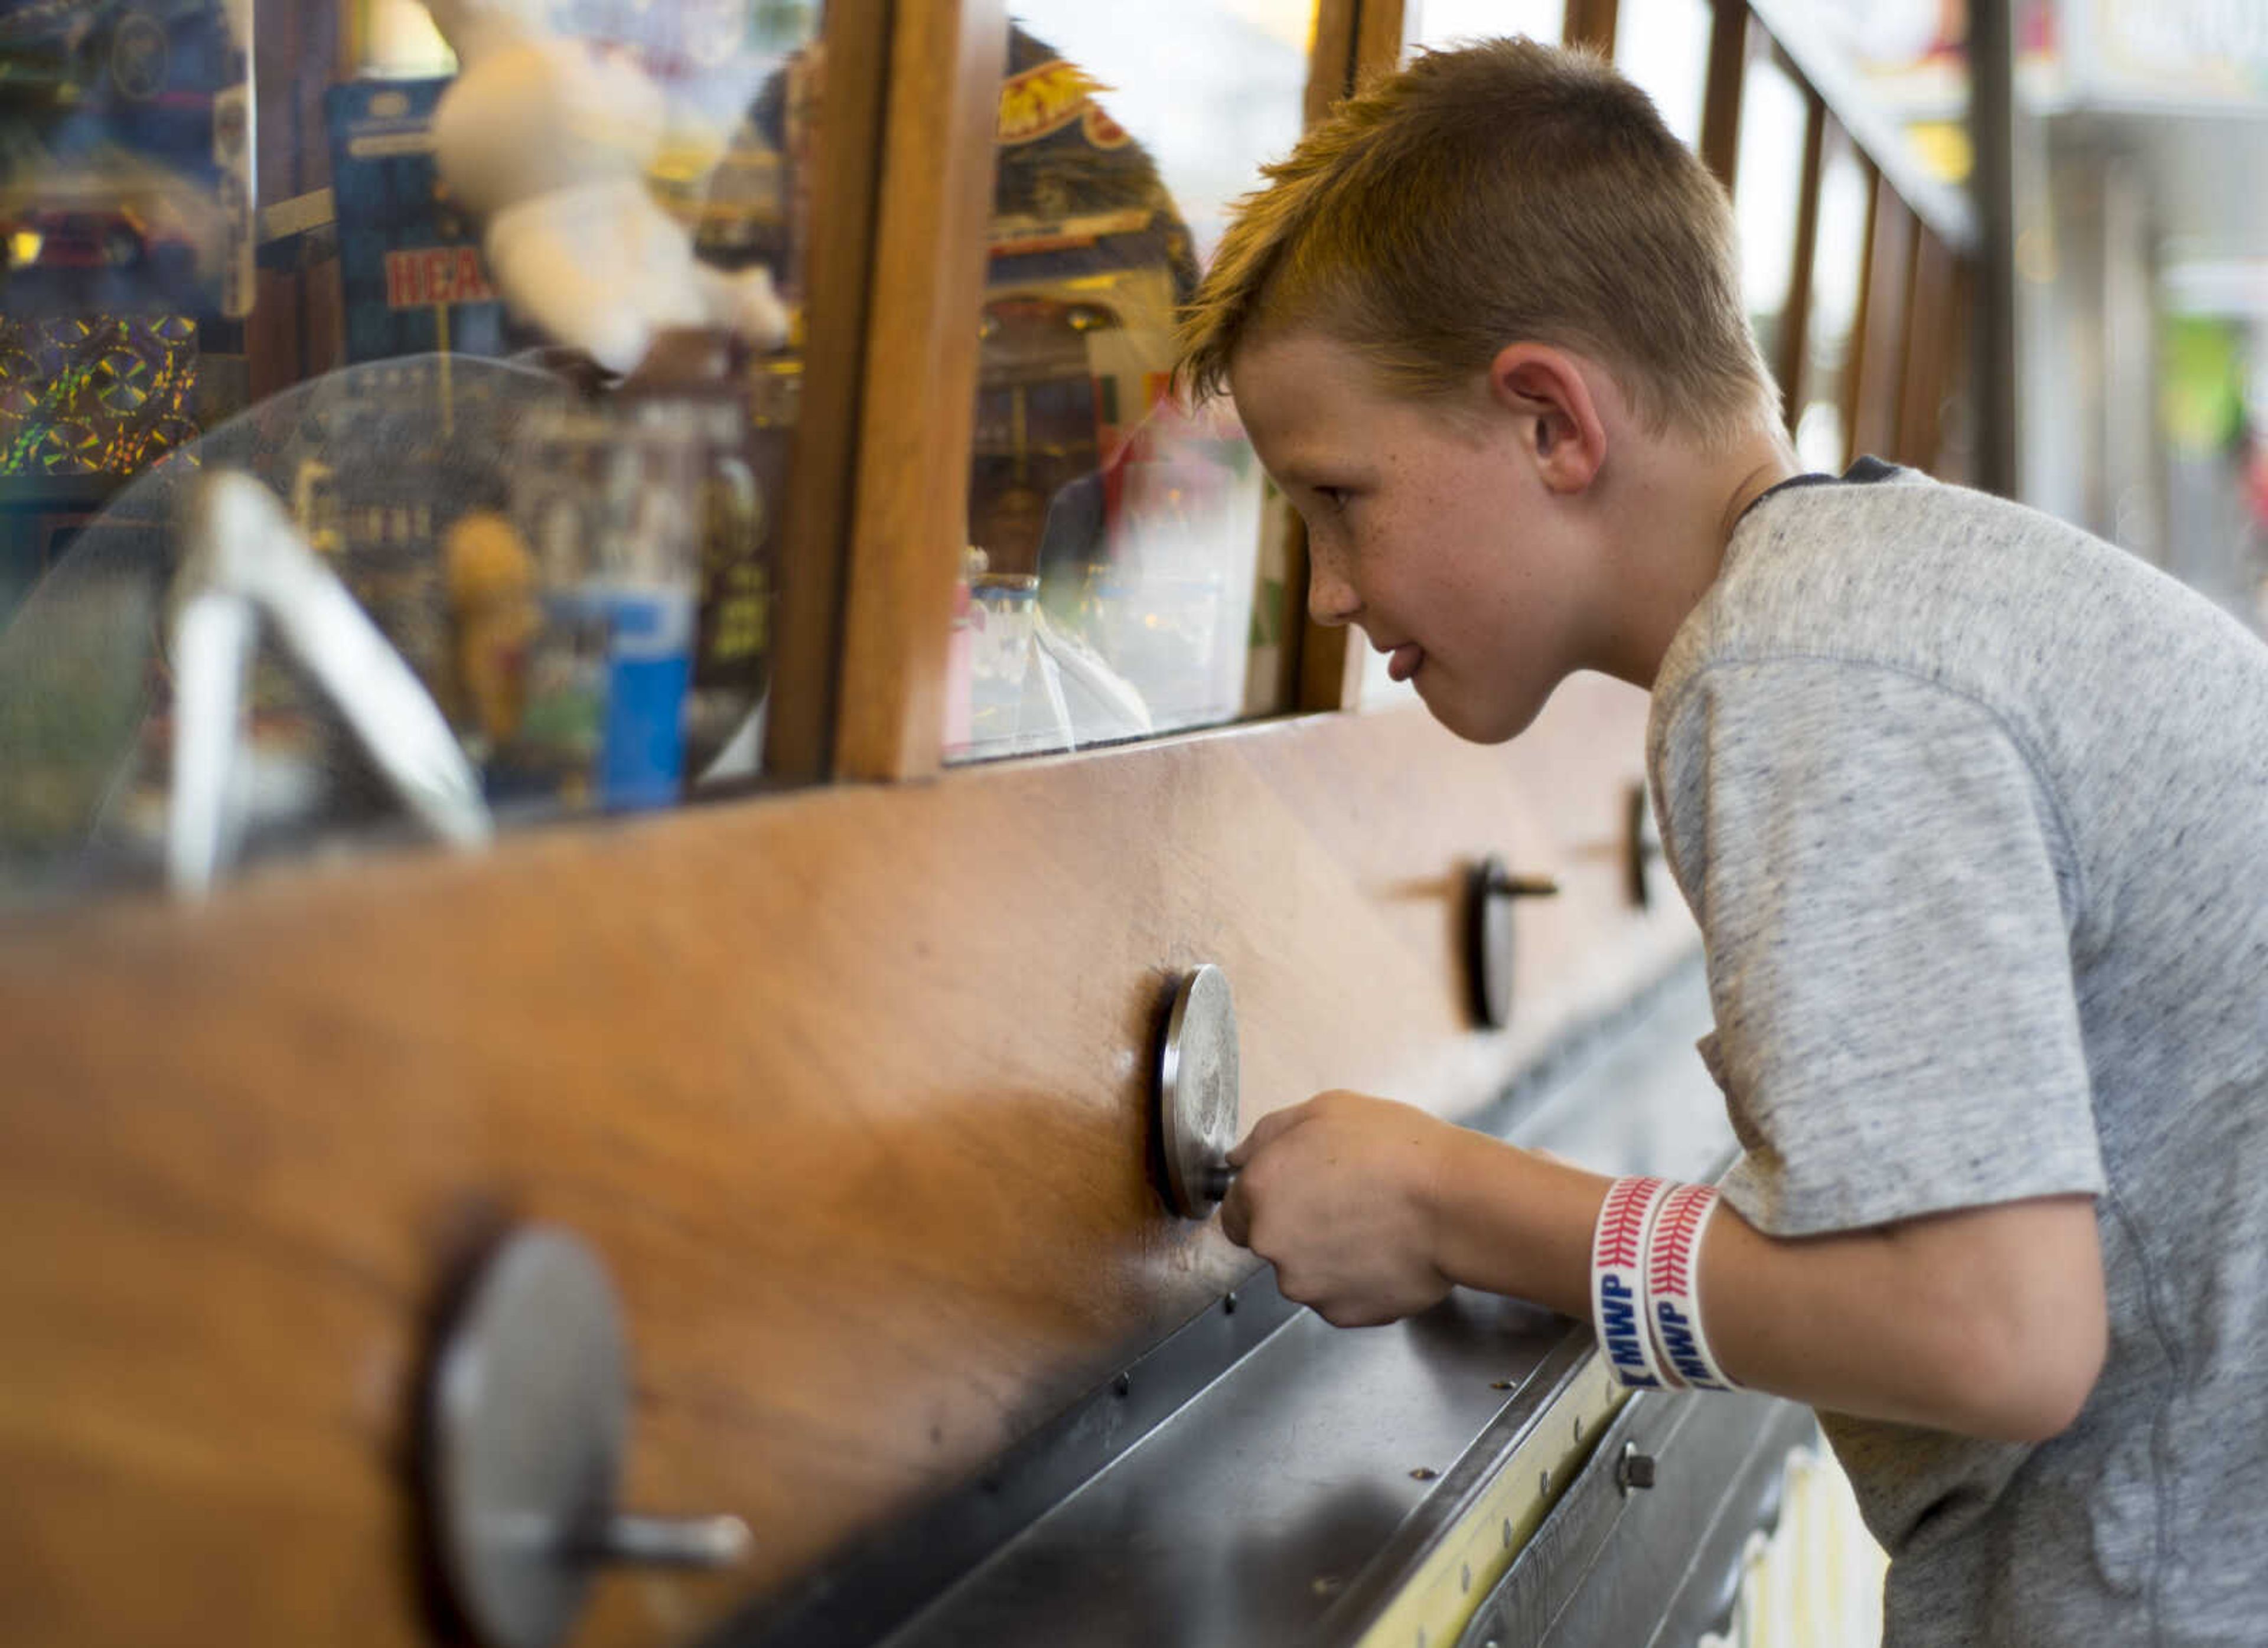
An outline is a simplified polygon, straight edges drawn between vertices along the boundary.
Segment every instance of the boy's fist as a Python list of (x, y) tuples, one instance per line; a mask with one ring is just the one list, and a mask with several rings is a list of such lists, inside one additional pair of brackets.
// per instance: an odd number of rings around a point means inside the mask
[(1426, 1309), (1446, 1295), (1451, 1284), (1437, 1263), (1438, 1188), (1447, 1157), (1460, 1132), (1413, 1106), (1336, 1090), (1262, 1118), (1228, 1158), (1241, 1171), (1221, 1208), (1224, 1233), (1276, 1266), (1281, 1291), (1340, 1327), (1380, 1325)]

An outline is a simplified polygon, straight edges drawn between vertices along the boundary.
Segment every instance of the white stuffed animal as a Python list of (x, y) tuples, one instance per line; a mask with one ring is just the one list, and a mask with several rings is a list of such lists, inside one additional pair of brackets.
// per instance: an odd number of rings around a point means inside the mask
[(626, 374), (641, 364), (659, 331), (684, 327), (723, 327), (762, 349), (785, 342), (789, 319), (762, 268), (727, 276), (695, 259), (688, 231), (660, 209), (643, 181), (665, 138), (668, 114), (661, 91), (626, 55), (534, 30), (503, 0), (427, 0), (438, 27), (460, 58), (460, 72), (435, 112), (434, 132), (439, 173), (453, 197), (486, 221), (485, 246), (491, 276), (507, 304), (560, 342), (581, 349), (608, 371)]

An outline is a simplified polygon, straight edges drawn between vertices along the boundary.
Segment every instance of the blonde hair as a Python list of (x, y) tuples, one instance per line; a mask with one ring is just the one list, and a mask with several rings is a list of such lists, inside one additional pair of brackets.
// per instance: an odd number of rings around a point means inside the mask
[(1674, 429), (1711, 443), (1778, 425), (1778, 399), (1744, 313), (1734, 223), (1724, 190), (1636, 88), (1595, 55), (1513, 38), (1421, 55), (1408, 67), (1347, 100), (1265, 173), (1268, 186), (1241, 200), (1209, 273), (1179, 319), (1180, 377), (1201, 399), (1226, 391), (1233, 352), (1259, 331), (1314, 325), (1366, 356), (1388, 389), (1421, 400), (1462, 396), (1505, 344), (1528, 340), (1571, 349), (1602, 363), (1653, 433)]

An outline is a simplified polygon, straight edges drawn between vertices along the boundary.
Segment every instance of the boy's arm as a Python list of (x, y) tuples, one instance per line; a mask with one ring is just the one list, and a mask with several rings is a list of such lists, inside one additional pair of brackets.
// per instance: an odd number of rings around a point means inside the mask
[[(1709, 1342), (1735, 1381), (1834, 1411), (2008, 1441), (2043, 1440), (2073, 1422), (2098, 1376), (2107, 1345), (2107, 1313), (2092, 1201), (2064, 1196), (1961, 1210), (1859, 1232), (1793, 1239), (1770, 1238), (1721, 1205), (1702, 1244), (1700, 1288)], [(1609, 1180), (1383, 1100), (1334, 1093), (1263, 1119), (1233, 1157), (1244, 1168), (1223, 1212), (1227, 1232), (1276, 1262), (1285, 1293), (1345, 1325), (1389, 1320), (1432, 1302), (1453, 1283), (1524, 1298), (1587, 1321), (1591, 1237)]]

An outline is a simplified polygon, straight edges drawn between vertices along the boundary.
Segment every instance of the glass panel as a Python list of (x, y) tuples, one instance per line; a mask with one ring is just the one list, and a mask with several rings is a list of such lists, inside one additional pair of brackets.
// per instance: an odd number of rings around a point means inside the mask
[(1615, 61), (1618, 69), (1651, 96), (1669, 129), (1690, 147), (1697, 147), (1705, 106), (1712, 10), (1708, 0), (1620, 0), (1616, 22)]
[(1793, 274), (1794, 240), (1801, 203), (1804, 141), (1808, 109), (1805, 94), (1764, 43), (1760, 32), (1751, 29), (1752, 49), (1746, 63), (1736, 173), (1735, 210), (1740, 237), (1746, 307), (1765, 361), (1777, 371), (1781, 357), (1781, 326)]
[(1231, 202), (1259, 184), (1259, 166), (1297, 142), (1314, 22), (1312, 0), (1167, 0), (1135, 9), (1048, 0), (1016, 9), (1004, 89), (971, 479), (969, 541), (951, 650), (945, 737), (950, 760), (1076, 747), (1211, 724), (1281, 708), (1293, 607), (1287, 590), (1286, 510), (1271, 492), (1225, 397), (1194, 412), (1168, 397), (1173, 316), (1217, 246)]
[(1830, 121), (1824, 135), (1815, 253), (1813, 271), (1801, 410), (1795, 432), (1799, 455), (1808, 468), (1838, 473), (1845, 464), (1849, 435), (1843, 405), (1845, 373), (1855, 366), (1855, 329), (1865, 258), (1871, 180), (1869, 171), (1841, 129)]
[(1408, 0), (1411, 21), (1408, 33), (1410, 45), (1439, 48), (1463, 40), (1522, 34), (1550, 44), (1558, 44), (1564, 35), (1565, 0)]
[[(263, 856), (345, 838), (402, 836), (410, 817), (463, 838), (520, 817), (673, 802), (703, 783), (751, 771), (769, 642), (769, 564), (797, 397), (793, 336), (810, 222), (811, 99), (820, 7), (785, 0), (471, 0), (453, 9), (466, 74), (423, 7), (401, 0), (261, 6), (255, 53), (250, 0), (64, 4), (8, 6), (0, 25), (0, 902), (183, 875), (187, 838)], [(224, 469), (259, 482), (222, 508)], [(373, 639), (368, 668), (339, 661)]]

